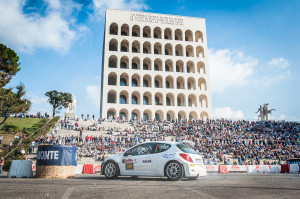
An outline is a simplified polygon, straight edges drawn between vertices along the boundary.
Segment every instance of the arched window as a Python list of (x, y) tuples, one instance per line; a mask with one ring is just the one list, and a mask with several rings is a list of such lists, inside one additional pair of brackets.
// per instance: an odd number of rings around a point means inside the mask
[(149, 87), (149, 84), (147, 80), (143, 80), (143, 87)]
[(140, 27), (138, 25), (134, 25), (132, 28), (132, 36), (136, 37), (140, 37)]
[(154, 31), (153, 36), (154, 38), (158, 38), (161, 39), (161, 28), (157, 27), (153, 29), (155, 30)]
[(143, 64), (143, 70), (148, 70), (148, 65), (147, 64)]
[(137, 113), (132, 113), (131, 116), (132, 119), (138, 118), (138, 117)]
[(143, 45), (143, 53), (147, 54), (151, 53), (151, 46), (150, 42), (145, 42)]
[(171, 117), (168, 113), (167, 115), (167, 121), (170, 121), (171, 119)]
[(126, 79), (122, 78), (120, 80), (120, 86), (126, 86), (127, 84), (127, 83)]
[(121, 27), (121, 35), (124, 36), (128, 36), (129, 34), (129, 26), (127, 24), (123, 24)]
[(120, 112), (119, 117), (121, 119), (126, 118), (126, 113), (124, 112)]
[(113, 55), (109, 57), (109, 68), (117, 68), (117, 57)]
[(166, 101), (167, 106), (171, 106), (171, 102), (169, 98), (167, 96)]
[(132, 52), (134, 53), (138, 53), (138, 51), (136, 47), (132, 47)]
[(164, 31), (164, 39), (168, 39), (171, 40), (172, 38), (172, 32), (170, 28), (166, 28)]
[(197, 42), (203, 42), (203, 35), (201, 31), (196, 31), (195, 36), (196, 43)]
[(159, 84), (158, 80), (155, 80), (155, 88), (159, 88)]
[(136, 96), (132, 96), (132, 104), (138, 104), (138, 100)]
[(165, 61), (165, 71), (169, 71), (173, 72), (173, 61), (169, 59)]
[(176, 54), (174, 55), (179, 56), (183, 56), (183, 49), (182, 45), (178, 44), (175, 46), (175, 52)]
[(149, 120), (149, 115), (146, 113), (143, 114), (143, 119), (145, 120)]
[(124, 46), (121, 47), (121, 52), (127, 52), (127, 48)]
[(185, 33), (185, 41), (193, 41), (193, 35), (191, 30), (186, 30)]
[(170, 44), (166, 44), (165, 47), (165, 55), (172, 55), (172, 45)]
[(139, 53), (140, 51), (140, 43), (138, 41), (134, 41), (132, 44), (132, 53)]
[(138, 85), (138, 83), (136, 79), (132, 79), (132, 87), (137, 87)]
[(136, 63), (132, 63), (132, 69), (138, 69), (138, 65)]
[(120, 68), (122, 69), (126, 69), (127, 67), (127, 66), (126, 62), (121, 62)]
[(186, 57), (194, 57), (194, 53), (193, 48), (191, 45), (188, 45), (186, 48)]
[(108, 85), (116, 85), (116, 75), (114, 74), (110, 74), (108, 78)]
[(116, 112), (114, 109), (109, 109), (107, 112), (107, 119), (111, 118), (109, 117), (115, 118)]
[(143, 105), (149, 105), (149, 100), (147, 96), (144, 96), (143, 99)]
[(157, 42), (157, 43), (154, 44), (154, 54), (162, 54), (162, 50), (160, 49), (162, 49), (162, 45), (161, 44)]
[(110, 26), (110, 34), (113, 35), (117, 35), (118, 33), (118, 25), (116, 23), (112, 23)]
[(125, 95), (121, 95), (120, 98), (120, 104), (126, 104), (126, 96)]
[(131, 64), (132, 62), (132, 69), (140, 69), (140, 59), (137, 57), (135, 57), (133, 58)]
[(167, 65), (165, 65), (165, 71), (170, 71), (169, 66)]
[(109, 46), (109, 51), (118, 51), (118, 46), (117, 48), (118, 44), (118, 43), (116, 39), (112, 39), (111, 41), (110, 39)]
[(159, 103), (159, 98), (157, 97), (155, 97), (155, 105), (158, 105)]
[(182, 42), (182, 31), (180, 29), (176, 29), (175, 32), (175, 40), (181, 40)]
[(150, 38), (151, 36), (151, 32), (150, 34), (151, 30), (149, 26), (145, 26), (143, 29), (143, 37), (146, 38)]
[(129, 46), (129, 42), (127, 40), (123, 40), (121, 43), (121, 52), (128, 52)]
[(170, 88), (170, 84), (167, 80), (166, 83), (166, 88)]
[(108, 93), (107, 102), (110, 103), (116, 103), (116, 94), (112, 92), (110, 92)]

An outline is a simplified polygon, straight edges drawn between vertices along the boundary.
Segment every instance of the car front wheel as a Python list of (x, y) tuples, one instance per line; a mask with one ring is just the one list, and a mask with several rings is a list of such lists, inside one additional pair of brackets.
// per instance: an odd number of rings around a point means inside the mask
[(175, 181), (177, 180), (181, 180), (183, 176), (183, 168), (181, 164), (179, 162), (175, 161), (172, 161), (168, 163), (165, 167), (165, 173), (168, 179), (171, 180)]
[(118, 177), (119, 171), (118, 165), (115, 162), (111, 161), (107, 161), (109, 162), (105, 163), (104, 168), (103, 167), (104, 174), (107, 179), (114, 179)]

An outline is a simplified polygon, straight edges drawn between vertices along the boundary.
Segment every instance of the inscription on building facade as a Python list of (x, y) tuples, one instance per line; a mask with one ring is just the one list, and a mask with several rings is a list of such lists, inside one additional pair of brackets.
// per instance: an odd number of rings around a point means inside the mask
[(144, 22), (158, 24), (174, 25), (183, 26), (184, 24), (184, 22), (182, 18), (176, 17), (166, 16), (162, 16), (146, 14), (135, 13), (131, 13), (130, 16), (130, 21), (140, 22)]

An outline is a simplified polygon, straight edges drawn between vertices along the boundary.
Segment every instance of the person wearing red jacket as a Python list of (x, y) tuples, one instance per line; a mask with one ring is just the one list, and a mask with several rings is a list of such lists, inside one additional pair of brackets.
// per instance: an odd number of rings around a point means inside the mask
[(0, 174), (2, 174), (2, 172), (4, 164), (4, 159), (5, 158), (1, 157), (0, 164)]

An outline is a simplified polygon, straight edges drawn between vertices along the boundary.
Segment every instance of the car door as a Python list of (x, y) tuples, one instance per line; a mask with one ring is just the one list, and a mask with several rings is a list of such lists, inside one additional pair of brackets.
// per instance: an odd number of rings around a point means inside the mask
[(165, 163), (171, 159), (174, 155), (174, 153), (170, 153), (169, 148), (170, 150), (171, 145), (166, 143), (158, 143), (153, 146), (152, 157), (152, 170), (155, 176), (163, 176), (164, 174), (164, 167)]
[(138, 175), (143, 176), (143, 175), (146, 176), (154, 175), (155, 172), (154, 172), (152, 168), (153, 158), (152, 152), (154, 144), (155, 143), (147, 143), (140, 145), (137, 149), (137, 151), (138, 155), (134, 157), (135, 164)]
[(121, 164), (120, 169), (121, 175), (138, 175), (138, 173), (136, 165), (136, 161), (137, 153), (136, 151), (139, 146), (135, 146), (137, 147), (134, 147), (125, 152), (121, 158)]

